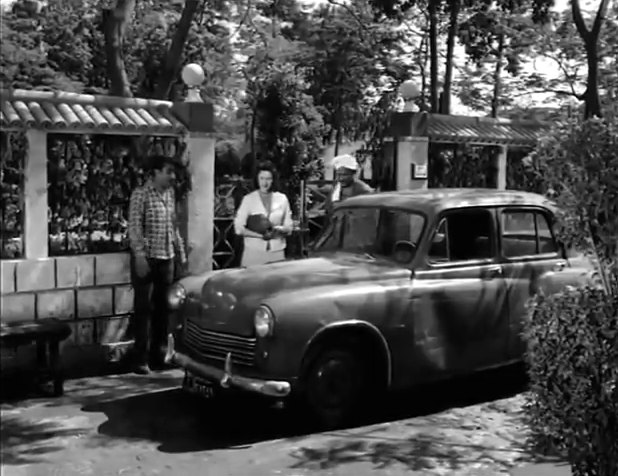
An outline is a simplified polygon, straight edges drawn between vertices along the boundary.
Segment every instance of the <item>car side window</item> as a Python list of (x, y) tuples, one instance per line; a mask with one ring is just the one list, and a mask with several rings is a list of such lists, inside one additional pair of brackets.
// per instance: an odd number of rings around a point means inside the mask
[(494, 247), (492, 217), (490, 211), (485, 209), (468, 209), (450, 212), (441, 220), (432, 238), (432, 242), (429, 252), (429, 261), (434, 264), (489, 259), (495, 255)]
[(558, 252), (558, 246), (553, 236), (547, 216), (539, 211), (533, 210), (504, 210), (501, 216), (501, 231), (502, 251), (504, 256), (510, 258), (543, 254)]
[(379, 222), (380, 210), (376, 208), (368, 208), (366, 209), (352, 209), (347, 211), (345, 215), (343, 240), (342, 247), (346, 249), (355, 249), (359, 251), (371, 251), (375, 245)]

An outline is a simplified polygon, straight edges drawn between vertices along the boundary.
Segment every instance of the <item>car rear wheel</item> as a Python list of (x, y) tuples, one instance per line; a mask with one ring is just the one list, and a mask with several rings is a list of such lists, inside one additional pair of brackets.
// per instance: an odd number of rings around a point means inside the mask
[(351, 351), (342, 349), (328, 349), (319, 354), (314, 360), (308, 371), (305, 381), (305, 393), (306, 401), (315, 417), (319, 419), (321, 426), (329, 428), (338, 427), (348, 422), (356, 413), (367, 395), (369, 380), (364, 368), (362, 358), (357, 354)]

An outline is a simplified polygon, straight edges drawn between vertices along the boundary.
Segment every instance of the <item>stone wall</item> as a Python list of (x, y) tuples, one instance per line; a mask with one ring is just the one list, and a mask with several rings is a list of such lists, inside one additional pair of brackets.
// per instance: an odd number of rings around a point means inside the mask
[[(1, 321), (6, 322), (25, 321), (35, 319), (57, 318), (67, 321), (72, 329), (72, 334), (63, 344), (62, 353), (71, 374), (71, 367), (80, 367), (80, 360), (95, 358), (103, 363), (119, 359), (132, 342), (127, 338), (126, 333), (133, 306), (133, 292), (130, 282), (129, 253), (112, 253), (106, 254), (0, 261), (2, 282), (1, 287)], [(3, 366), (19, 366), (32, 359), (33, 349), (17, 349), (10, 355), (3, 355)]]

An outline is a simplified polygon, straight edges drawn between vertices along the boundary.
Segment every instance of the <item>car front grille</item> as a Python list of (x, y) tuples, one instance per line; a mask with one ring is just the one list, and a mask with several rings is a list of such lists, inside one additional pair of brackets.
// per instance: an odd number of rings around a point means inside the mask
[(255, 364), (255, 355), (256, 339), (224, 333), (214, 331), (205, 329), (190, 321), (186, 321), (185, 326), (184, 343), (190, 351), (205, 359), (211, 359), (224, 361), (228, 353), (231, 353), (232, 362), (234, 364), (251, 367)]

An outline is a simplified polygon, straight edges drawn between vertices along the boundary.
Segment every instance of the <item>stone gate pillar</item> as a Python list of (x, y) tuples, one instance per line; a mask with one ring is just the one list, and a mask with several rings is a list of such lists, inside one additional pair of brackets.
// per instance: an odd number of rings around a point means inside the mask
[(190, 273), (195, 274), (210, 271), (212, 267), (214, 228), (214, 186), (215, 142), (213, 122), (214, 118), (214, 112), (212, 104), (202, 102), (198, 89), (204, 80), (204, 73), (200, 66), (195, 64), (191, 64), (184, 67), (182, 76), (189, 89), (187, 100), (183, 103), (175, 103), (172, 107), (172, 111), (188, 128), (186, 159), (191, 179), (191, 190), (188, 195), (186, 205), (188, 264)]
[(429, 143), (428, 138), (420, 135), (416, 124), (419, 113), (405, 111), (394, 113), (391, 125), (391, 134), (393, 145), (390, 160), (393, 173), (393, 184), (397, 190), (404, 190), (423, 189), (428, 187), (428, 149)]

